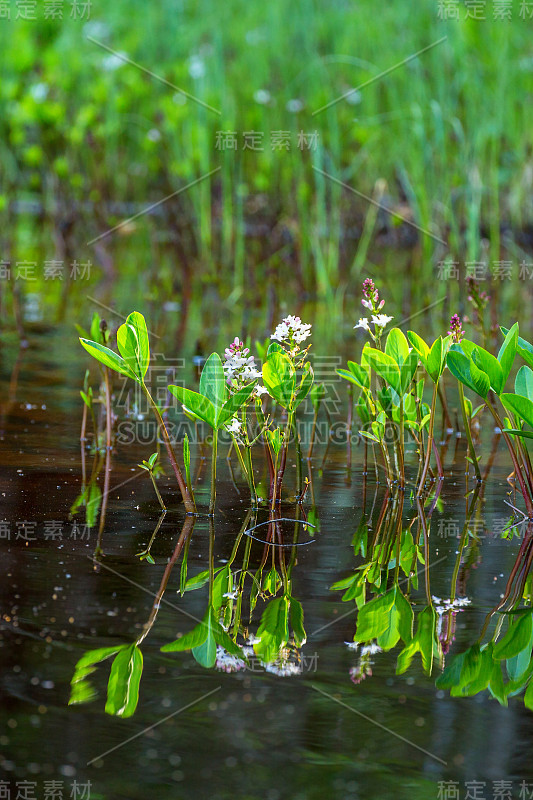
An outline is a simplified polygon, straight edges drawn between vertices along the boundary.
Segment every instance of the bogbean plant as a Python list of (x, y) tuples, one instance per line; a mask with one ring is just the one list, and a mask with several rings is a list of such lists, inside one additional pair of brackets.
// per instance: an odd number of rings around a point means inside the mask
[[(373, 443), (381, 454), (388, 484), (405, 487), (405, 437), (406, 431), (416, 444), (419, 461), (419, 469), (415, 487), (417, 498), (427, 497), (427, 482), (433, 452), (439, 477), (443, 477), (438, 451), (434, 441), (434, 428), (442, 379), (446, 369), (457, 381), (459, 399), (468, 446), (468, 457), (473, 466), (477, 480), (482, 479), (471, 433), (471, 420), (485, 408), (490, 412), (499, 431), (503, 434), (513, 465), (513, 477), (520, 487), (529, 518), (533, 520), (533, 471), (526, 441), (533, 436), (533, 345), (519, 336), (518, 322), (509, 329), (501, 328), (503, 341), (496, 355), (465, 337), (458, 314), (452, 317), (447, 335), (437, 337), (430, 347), (415, 331), (408, 331), (407, 336), (398, 328), (392, 328), (382, 344), (385, 328), (393, 318), (380, 313), (384, 303), (372, 281), (368, 278), (363, 285), (363, 305), (371, 311), (371, 318), (361, 318), (355, 327), (365, 329), (372, 342), (364, 344), (360, 362), (348, 361), (347, 369), (338, 370), (338, 374), (361, 390), (355, 406), (362, 424), (360, 434)], [(513, 392), (505, 391), (517, 353), (526, 363), (517, 371)], [(433, 385), (431, 405), (424, 403), (424, 385), (426, 375)], [(482, 400), (475, 409), (472, 402), (464, 393), (465, 387)]]
[[(405, 441), (409, 436), (418, 452), (418, 472), (414, 486), (416, 498), (427, 498), (436, 477), (444, 478), (434, 435), (438, 398), (445, 409), (443, 378), (446, 368), (457, 381), (459, 403), (468, 444), (468, 458), (479, 482), (482, 478), (471, 433), (472, 419), (486, 407), (505, 438), (513, 466), (513, 476), (523, 494), (528, 516), (533, 519), (533, 471), (526, 441), (533, 436), (533, 346), (519, 336), (518, 325), (502, 330), (504, 338), (497, 356), (466, 338), (458, 315), (453, 315), (447, 335), (439, 335), (430, 346), (415, 330), (404, 333), (395, 326), (385, 336), (385, 329), (393, 318), (382, 312), (384, 301), (369, 278), (363, 284), (363, 306), (370, 311), (370, 318), (361, 318), (355, 327), (365, 329), (371, 340), (364, 345), (359, 363), (348, 360), (347, 369), (338, 370), (339, 375), (360, 389), (355, 407), (362, 424), (360, 434), (377, 450), (389, 486), (406, 490)], [(289, 316), (281, 322), (261, 350), (264, 356), (261, 372), (249, 350), (237, 337), (226, 350), (224, 362), (216, 352), (207, 359), (200, 378), (199, 392), (173, 384), (168, 387), (190, 417), (208, 424), (212, 432), (212, 454), (210, 514), (215, 511), (218, 438), (221, 429), (229, 433), (254, 505), (267, 500), (272, 511), (280, 501), (290, 441), (295, 441), (297, 470), (297, 498), (303, 498), (301, 443), (294, 415), (311, 390), (314, 380), (306, 343), (312, 328), (297, 317)], [(134, 380), (141, 386), (156, 418), (188, 514), (197, 512), (191, 483), (189, 441), (184, 442), (185, 479), (161, 413), (144, 382), (151, 356), (145, 318), (134, 311), (117, 331), (118, 355), (107, 346), (109, 333), (93, 320), (92, 335), (99, 334), (93, 341), (81, 336), (82, 346), (102, 364), (106, 383), (111, 369)], [(268, 497), (260, 498), (255, 484), (252, 449), (260, 439), (264, 446), (270, 481)], [(513, 393), (505, 390), (517, 353), (527, 363), (518, 370)], [(93, 397), (86, 379), (83, 401), (93, 417)], [(322, 395), (317, 386), (311, 396), (316, 415)], [(476, 408), (464, 392), (466, 387), (483, 401)], [(431, 402), (427, 404), (424, 394), (426, 379), (432, 384)]]
[[(314, 379), (312, 367), (308, 359), (309, 347), (302, 347), (303, 343), (311, 334), (311, 326), (301, 322), (299, 317), (289, 316), (278, 325), (265, 352), (262, 373), (256, 369), (254, 358), (238, 338), (226, 349), (224, 363), (218, 353), (212, 353), (206, 361), (200, 377), (198, 391), (172, 384), (167, 389), (181, 404), (188, 417), (206, 423), (212, 432), (211, 487), (209, 514), (214, 515), (216, 498), (216, 473), (219, 431), (224, 430), (231, 436), (243, 473), (249, 485), (252, 505), (256, 506), (260, 499), (256, 491), (251, 448), (261, 437), (265, 447), (270, 477), (269, 503), (272, 512), (281, 501), (281, 493), (291, 435), (295, 438), (299, 467), (298, 471), (300, 488), (297, 494), (301, 494), (301, 443), (295, 420), (295, 412), (310, 392)], [(85, 336), (80, 337), (81, 344), (103, 367), (105, 372), (110, 369), (137, 382), (143, 391), (154, 414), (175, 475), (187, 514), (197, 513), (190, 473), (190, 453), (188, 437), (184, 441), (185, 479), (160, 409), (156, 404), (145, 381), (150, 361), (149, 337), (145, 320), (141, 312), (132, 312), (116, 332), (118, 354), (107, 346), (108, 338), (90, 340)], [(163, 511), (165, 507), (153, 474), (159, 456), (156, 452), (139, 466), (148, 472)], [(274, 427), (273, 414), (267, 414), (263, 406), (265, 394), (282, 410), (281, 424)], [(253, 404), (259, 429), (252, 430), (249, 411)], [(87, 406), (91, 409), (91, 396), (85, 391), (82, 396)], [(321, 397), (314, 402), (316, 410)], [(256, 383), (261, 377), (264, 385)]]

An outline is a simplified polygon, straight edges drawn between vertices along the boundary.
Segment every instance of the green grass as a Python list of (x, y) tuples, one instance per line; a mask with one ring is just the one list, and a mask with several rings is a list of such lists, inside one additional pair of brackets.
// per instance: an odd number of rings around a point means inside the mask
[[(1, 135), (0, 222), (3, 253), (14, 249), (23, 259), (27, 243), (9, 209), (13, 200), (39, 199), (45, 208), (44, 240), (59, 223), (57, 208), (76, 209), (76, 257), (96, 255), (85, 243), (122, 219), (125, 212), (109, 213), (108, 203), (151, 204), (220, 166), (220, 172), (160, 208), (161, 217), (141, 217), (127, 234), (132, 253), (151, 252), (155, 235), (170, 226), (184, 240), (184, 253), (173, 252), (174, 262), (189, 261), (204, 279), (226, 283), (237, 295), (247, 288), (250, 269), (288, 241), (297, 265), (295, 287), (329, 297), (360, 276), (374, 230), (368, 202), (315, 171), (323, 170), (368, 196), (382, 179), (383, 200), (447, 242), (445, 246), (421, 234), (415, 269), (431, 288), (438, 259), (481, 259), (480, 239), (486, 238), (491, 259), (501, 257), (500, 224), (519, 230), (532, 224), (531, 167), (533, 20), (521, 19), (515, 6), (512, 21), (493, 21), (491, 3), (486, 8), (487, 21), (440, 21), (437, 1), (392, 0), (378, 9), (372, 2), (269, 2), (160, 2), (149, 6), (136, 0), (116, 0), (113, 4), (93, 2), (90, 26), (68, 19), (68, 3), (63, 21), (20, 21), (0, 20), (0, 131)], [(109, 53), (87, 39), (88, 34), (222, 112), (220, 116), (192, 101), (129, 64), (105, 70)], [(215, 146), (218, 130), (238, 132), (239, 150), (221, 153)], [(264, 132), (264, 152), (242, 151), (242, 133), (253, 130)], [(316, 115), (312, 113), (353, 87), (367, 82), (356, 105), (345, 99)], [(291, 148), (287, 153), (270, 150), (271, 131), (290, 131)], [(297, 147), (297, 133), (318, 131), (318, 149), (304, 152)], [(381, 78), (378, 74), (445, 36), (447, 40)], [(361, 244), (356, 236), (367, 218), (367, 237)], [(118, 235), (101, 242), (113, 254)], [(259, 91), (270, 93), (268, 105), (257, 101)], [(267, 232), (263, 237), (249, 235), (258, 225)], [(291, 102), (300, 101), (302, 111), (291, 112)], [(356, 227), (355, 238), (345, 238), (346, 229)], [(48, 88), (44, 101), (39, 95), (41, 83)], [(134, 266), (120, 262), (125, 275)]]

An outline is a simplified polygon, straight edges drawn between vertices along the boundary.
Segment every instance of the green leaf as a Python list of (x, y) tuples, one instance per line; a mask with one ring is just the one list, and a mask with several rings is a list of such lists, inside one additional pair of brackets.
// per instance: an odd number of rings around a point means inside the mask
[(216, 426), (219, 428), (226, 424), (249, 399), (255, 387), (255, 383), (251, 383), (243, 387), (230, 396), (219, 411), (216, 417)]
[(396, 327), (391, 329), (387, 337), (385, 348), (385, 353), (393, 359), (400, 368), (410, 354), (408, 342), (404, 334), (399, 328)]
[(515, 380), (515, 393), (533, 401), (533, 371), (527, 366), (522, 366), (518, 371)]
[(93, 699), (96, 693), (86, 677), (95, 672), (97, 664), (103, 661), (127, 646), (122, 645), (95, 649), (87, 652), (80, 658), (76, 664), (73, 676), (71, 682), (71, 694), (69, 700), (69, 705), (82, 703)]
[(417, 353), (423, 365), (427, 370), (427, 361), (430, 351), (430, 349), (426, 342), (416, 333), (412, 331), (407, 331), (407, 337), (410, 343), (414, 349)]
[(472, 351), (472, 358), (474, 362), (489, 378), (491, 388), (499, 395), (503, 389), (504, 383), (503, 373), (500, 364), (496, 358), (486, 350), (478, 346)]
[(510, 625), (505, 635), (494, 647), (494, 658), (498, 660), (510, 659), (517, 655), (530, 645), (533, 631), (533, 620), (531, 612), (519, 617), (518, 621)]
[(400, 387), (402, 395), (406, 393), (416, 371), (418, 364), (418, 358), (416, 353), (412, 350), (408, 355), (404, 362), (400, 368)]
[[(526, 340), (519, 336), (518, 335), (517, 340), (516, 351), (526, 362), (529, 366), (533, 367), (533, 345)], [(501, 330), (506, 337), (510, 331), (502, 326)]]
[(435, 382), (440, 378), (444, 367), (445, 357), (446, 354), (442, 337), (439, 336), (434, 342), (429, 353), (427, 361), (427, 370), (431, 379)]
[(289, 608), (288, 599), (285, 595), (281, 597), (270, 601), (263, 612), (257, 634), (260, 641), (254, 645), (254, 651), (263, 661), (268, 662), (274, 661), (278, 655), (280, 649), (288, 640), (288, 614)]
[(199, 393), (210, 400), (217, 411), (223, 406), (228, 396), (228, 391), (222, 363), (220, 356), (216, 352), (211, 354), (206, 361), (201, 374), (199, 386)]
[(498, 354), (497, 358), (501, 367), (503, 378), (503, 386), (505, 386), (511, 370), (517, 351), (519, 325), (516, 322), (508, 332)]
[(436, 632), (436, 614), (435, 609), (431, 606), (427, 606), (419, 612), (417, 626), (417, 634), (398, 656), (397, 673), (401, 674), (407, 670), (415, 653), (419, 652), (421, 656), (423, 668), (427, 675), (431, 674), (434, 653), (439, 650), (439, 644)]
[(188, 486), (192, 485), (191, 484), (191, 477), (190, 464), (191, 464), (189, 439), (187, 433), (185, 433), (183, 441), (183, 457), (186, 476), (186, 481)]
[(518, 417), (529, 425), (533, 427), (533, 401), (526, 397), (517, 394), (503, 393), (500, 398), (505, 408), (518, 416)]
[(294, 640), (297, 646), (300, 647), (304, 645), (307, 638), (303, 623), (304, 617), (302, 604), (297, 600), (291, 597), (290, 600), (290, 622), (294, 636)]
[(169, 385), (168, 389), (183, 405), (187, 409), (215, 430), (216, 426), (216, 419), (217, 415), (216, 410), (213, 404), (209, 399), (198, 393), (180, 386), (173, 385)]
[(149, 340), (145, 321), (143, 315), (138, 312), (132, 312), (127, 318), (125, 323), (121, 325), (117, 332), (117, 344), (119, 351), (127, 364), (136, 375), (139, 382), (142, 382), (148, 369), (150, 358)]
[(284, 352), (276, 351), (271, 354), (263, 365), (262, 371), (263, 381), (269, 392), (279, 404), (288, 409), (295, 390), (295, 374), (288, 356)]
[(224, 595), (231, 591), (233, 587), (230, 565), (228, 564), (221, 569), (214, 580), (212, 594), (212, 606), (217, 612), (224, 603)]
[(224, 630), (220, 624), (216, 623), (213, 627), (213, 633), (216, 643), (225, 649), (229, 653), (241, 659), (246, 662), (247, 660), (241, 649)]
[(348, 369), (355, 379), (360, 388), (368, 388), (370, 384), (370, 380), (368, 370), (369, 369), (352, 361), (347, 362)]
[(358, 615), (356, 633), (354, 640), (359, 642), (368, 641), (375, 638), (382, 649), (392, 649), (401, 637), (405, 643), (409, 642), (412, 636), (412, 626), (413, 612), (411, 606), (396, 585), (385, 594), (372, 600), (361, 608)]
[(303, 401), (307, 396), (313, 384), (314, 376), (311, 366), (307, 363), (305, 367), (305, 370), (299, 383), (296, 390), (296, 394), (293, 403), (292, 410), (296, 409)]
[(82, 338), (80, 338), (80, 342), (88, 353), (105, 366), (119, 373), (140, 382), (135, 372), (131, 370), (124, 360), (120, 356), (110, 349), (105, 346), (93, 341)]
[(401, 393), (400, 384), (400, 372), (398, 364), (387, 354), (373, 348), (365, 347), (365, 356), (374, 371), (395, 389), (399, 394)]
[(278, 352), (285, 354), (285, 351), (281, 344), (276, 341), (272, 341), (268, 346), (266, 356), (267, 360), (273, 353)]
[(533, 680), (531, 680), (526, 690), (524, 697), (524, 704), (528, 709), (533, 710)]
[(210, 611), (209, 609), (204, 618), (196, 627), (180, 638), (161, 647), (161, 652), (181, 652), (191, 650), (206, 641), (209, 632), (208, 623), (208, 616)]
[(209, 582), (210, 575), (210, 571), (211, 570), (207, 569), (202, 571), (196, 575), (187, 580), (184, 587), (184, 591), (193, 591), (205, 585)]
[(206, 668), (212, 668), (216, 661), (216, 641), (214, 631), (214, 626), (218, 624), (215, 619), (215, 613), (212, 607), (209, 607), (208, 611), (204, 620), (204, 624), (206, 631), (206, 639), (202, 642), (191, 649), (192, 654), (196, 661), (202, 666)]
[(112, 664), (108, 686), (107, 701), (105, 707), (106, 713), (126, 718), (132, 716), (137, 706), (139, 694), (139, 686), (143, 668), (143, 658), (141, 650), (133, 643), (117, 655)]
[(477, 367), (469, 357), (459, 350), (450, 349), (447, 356), (447, 364), (450, 371), (455, 378), (484, 399), (487, 397), (490, 386), (490, 382), (488, 376)]

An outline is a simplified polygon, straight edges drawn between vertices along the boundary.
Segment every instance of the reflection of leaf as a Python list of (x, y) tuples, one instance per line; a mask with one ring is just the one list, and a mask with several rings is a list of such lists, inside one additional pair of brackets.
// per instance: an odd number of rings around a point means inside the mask
[(126, 718), (132, 716), (137, 706), (139, 694), (139, 687), (143, 666), (143, 658), (141, 650), (134, 643), (118, 654), (113, 662), (109, 679), (107, 700), (105, 708), (106, 713)]
[(297, 600), (293, 598), (290, 598), (290, 621), (294, 636), (294, 641), (298, 647), (303, 646), (306, 641), (306, 633), (303, 622), (304, 620), (303, 608), (301, 603)]
[(210, 605), (203, 620), (191, 631), (179, 639), (162, 647), (162, 652), (178, 652), (191, 650), (193, 656), (200, 665), (209, 668), (215, 665), (216, 659), (216, 644), (220, 645), (228, 652), (246, 661), (241, 649), (229, 636), (216, 619), (216, 610)]
[(106, 713), (121, 717), (131, 717), (137, 707), (139, 699), (139, 687), (143, 666), (143, 655), (135, 643), (120, 652), (113, 662), (107, 688), (107, 702), (105, 706)]
[(411, 663), (413, 656), (418, 652), (420, 653), (424, 670), (428, 675), (431, 674), (434, 654), (439, 652), (439, 643), (436, 631), (436, 622), (437, 616), (435, 610), (432, 606), (427, 606), (418, 614), (417, 631), (415, 636), (398, 656), (397, 673), (402, 674), (407, 670)]
[(287, 597), (283, 596), (269, 602), (263, 613), (257, 635), (260, 641), (253, 646), (256, 653), (263, 661), (268, 662), (274, 661), (278, 655), (280, 649), (288, 640), (288, 616), (289, 606)]
[(96, 665), (122, 649), (125, 645), (94, 649), (87, 652), (80, 658), (76, 664), (74, 673), (71, 683), (71, 694), (68, 705), (86, 702), (94, 698), (97, 693), (86, 678), (96, 670)]
[(533, 620), (531, 612), (520, 616), (517, 622), (511, 624), (503, 638), (494, 646), (494, 657), (499, 660), (506, 659), (510, 659), (522, 652), (525, 648), (529, 648), (529, 658), (531, 655), (531, 649), (530, 645), (533, 629)]
[(196, 575), (192, 577), (187, 580), (184, 586), (184, 591), (192, 591), (202, 587), (209, 582), (210, 574), (209, 568), (202, 571)]
[(407, 644), (411, 640), (413, 613), (411, 606), (397, 585), (385, 594), (370, 601), (361, 608), (358, 615), (356, 634), (353, 641), (362, 642), (376, 639), (378, 644), (382, 649), (387, 650), (395, 646), (400, 638)]
[(194, 658), (200, 665), (206, 668), (211, 668), (216, 663), (216, 642), (213, 629), (214, 621), (214, 613), (212, 608), (210, 607), (203, 622), (204, 625), (205, 637), (202, 642), (191, 649)]

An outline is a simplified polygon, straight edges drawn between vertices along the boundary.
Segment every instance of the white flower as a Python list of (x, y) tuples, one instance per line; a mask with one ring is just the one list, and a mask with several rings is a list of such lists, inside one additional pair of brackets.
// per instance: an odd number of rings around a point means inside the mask
[(161, 140), (162, 136), (161, 137), (161, 133), (157, 128), (153, 128), (148, 131), (146, 135), (149, 140), (153, 142), (157, 142)]
[(259, 397), (265, 394), (269, 394), (268, 389), (264, 386), (260, 385), (256, 385), (254, 392), (257, 397)]
[(379, 314), (377, 315), (372, 315), (372, 323), (377, 327), (384, 328), (393, 318), (392, 316), (388, 316), (384, 314)]
[(254, 357), (249, 355), (249, 349), (244, 347), (244, 344), (237, 337), (225, 351), (226, 360), (223, 367), (227, 381), (234, 384), (237, 388), (260, 377), (262, 373), (255, 368), (255, 364)]
[(289, 661), (278, 661), (276, 662), (261, 662), (264, 667), (265, 671), (276, 675), (280, 677), (287, 677), (302, 674), (302, 665)]
[(360, 318), (358, 324), (354, 326), (354, 330), (355, 329), (361, 328), (367, 331), (371, 330), (370, 329), (369, 326), (369, 322), (367, 318)]
[(440, 598), (433, 596), (432, 599), (435, 604), (435, 610), (438, 615), (442, 615), (450, 611), (457, 612), (462, 611), (464, 607), (471, 604), (471, 600), (466, 597), (453, 599), (455, 600), (447, 599), (441, 600)]
[(275, 332), (271, 335), (271, 339), (276, 340), (280, 342), (291, 341), (299, 345), (311, 335), (311, 324), (302, 323), (300, 317), (289, 315), (277, 326)]
[(229, 424), (225, 426), (227, 432), (237, 435), (240, 434), (242, 426), (242, 422), (235, 417), (234, 417)]
[(361, 648), (361, 656), (373, 655), (383, 651), (376, 643), (370, 642), (369, 644), (365, 645)]
[(237, 590), (233, 590), (235, 591), (225, 593), (223, 594), (223, 598), (234, 599), (236, 599), (238, 595), (238, 591)]
[(246, 668), (246, 662), (243, 660), (235, 656), (230, 654), (223, 648), (217, 644), (216, 659), (216, 668), (227, 673), (233, 673)]
[(350, 649), (355, 650), (357, 650), (359, 646), (359, 643), (357, 642), (351, 641), (353, 642), (345, 642), (346, 646)]

